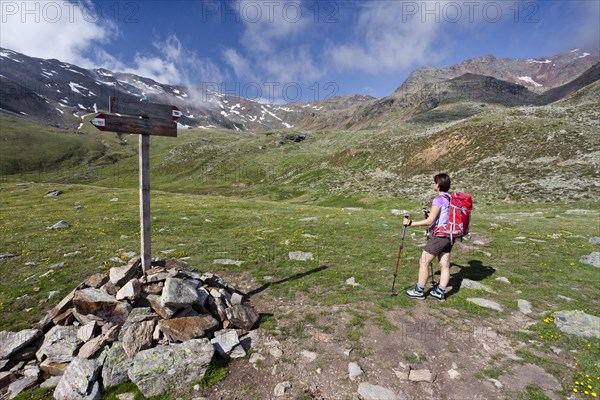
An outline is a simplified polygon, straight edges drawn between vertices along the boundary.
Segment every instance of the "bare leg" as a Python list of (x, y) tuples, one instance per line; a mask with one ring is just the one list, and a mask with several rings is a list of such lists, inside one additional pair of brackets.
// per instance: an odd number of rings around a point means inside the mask
[(440, 268), (440, 286), (445, 287), (448, 285), (450, 277), (450, 257), (451, 253), (447, 252), (448, 253), (444, 253), (440, 254), (440, 260), (439, 264)]
[(419, 261), (419, 266), (420, 264), (418, 279), (418, 285), (425, 286), (427, 279), (429, 275), (429, 266), (435, 257), (436, 256), (424, 251), (423, 251)]

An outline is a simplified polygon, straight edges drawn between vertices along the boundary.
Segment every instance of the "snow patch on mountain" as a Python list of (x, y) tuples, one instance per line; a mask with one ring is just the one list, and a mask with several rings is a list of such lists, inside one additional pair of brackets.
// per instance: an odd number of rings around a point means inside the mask
[(539, 82), (534, 81), (531, 77), (527, 76), (523, 76), (516, 79), (518, 79), (532, 85), (536, 87), (541, 87), (544, 85), (537, 83)]

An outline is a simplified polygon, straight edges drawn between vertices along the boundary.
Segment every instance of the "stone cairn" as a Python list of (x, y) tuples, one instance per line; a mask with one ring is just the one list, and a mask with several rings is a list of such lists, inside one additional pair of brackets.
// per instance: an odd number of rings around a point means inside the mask
[(210, 273), (199, 273), (182, 260), (174, 259), (154, 263), (143, 277), (139, 256), (122, 266), (111, 268), (108, 274), (96, 274), (89, 277), (56, 305), (34, 328), (16, 332), (0, 331), (0, 388), (8, 387), (8, 397), (13, 398), (20, 392), (41, 382), (42, 387), (55, 387), (54, 398), (61, 400), (98, 399), (101, 391), (129, 380), (136, 384), (144, 396), (148, 397), (175, 390), (189, 390), (190, 385), (203, 377), (213, 356), (235, 358), (244, 357), (251, 341), (250, 331), (259, 319), (258, 313), (249, 305), (244, 303), (244, 297), (219, 277)]

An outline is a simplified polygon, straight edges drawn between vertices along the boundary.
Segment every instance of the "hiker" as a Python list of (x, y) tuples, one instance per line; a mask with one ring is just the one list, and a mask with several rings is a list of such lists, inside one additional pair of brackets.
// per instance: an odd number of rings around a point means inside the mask
[(450, 237), (444, 236), (436, 236), (436, 227), (447, 225), (449, 218), (450, 201), (451, 197), (449, 193), (451, 182), (450, 176), (445, 173), (441, 173), (434, 176), (434, 182), (432, 186), (437, 195), (433, 200), (431, 209), (426, 219), (419, 221), (413, 221), (405, 217), (403, 224), (409, 226), (431, 226), (431, 233), (419, 261), (419, 268), (418, 281), (414, 289), (405, 291), (409, 297), (414, 298), (421, 299), (425, 298), (424, 288), (428, 277), (428, 270), (431, 263), (437, 256), (439, 258), (440, 272), (441, 273), (439, 285), (431, 290), (429, 294), (434, 297), (440, 300), (444, 300), (445, 296), (445, 290), (450, 278), (450, 255), (453, 243)]

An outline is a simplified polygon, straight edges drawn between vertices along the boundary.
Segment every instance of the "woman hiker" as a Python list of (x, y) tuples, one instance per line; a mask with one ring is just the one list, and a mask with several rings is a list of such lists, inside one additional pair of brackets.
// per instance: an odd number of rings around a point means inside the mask
[(449, 216), (450, 200), (451, 196), (448, 192), (450, 189), (451, 180), (448, 174), (441, 173), (434, 176), (434, 182), (432, 186), (437, 195), (433, 200), (431, 210), (427, 218), (420, 221), (413, 221), (408, 218), (404, 218), (404, 225), (415, 227), (416, 226), (431, 226), (431, 234), (423, 251), (419, 261), (419, 268), (418, 281), (414, 289), (405, 291), (409, 297), (414, 298), (421, 299), (425, 298), (424, 288), (427, 280), (429, 267), (432, 261), (438, 256), (441, 274), (439, 285), (431, 290), (428, 294), (440, 300), (444, 300), (445, 296), (445, 290), (450, 278), (450, 255), (452, 248), (451, 240), (449, 237), (435, 236), (436, 227), (443, 226), (448, 223)]

